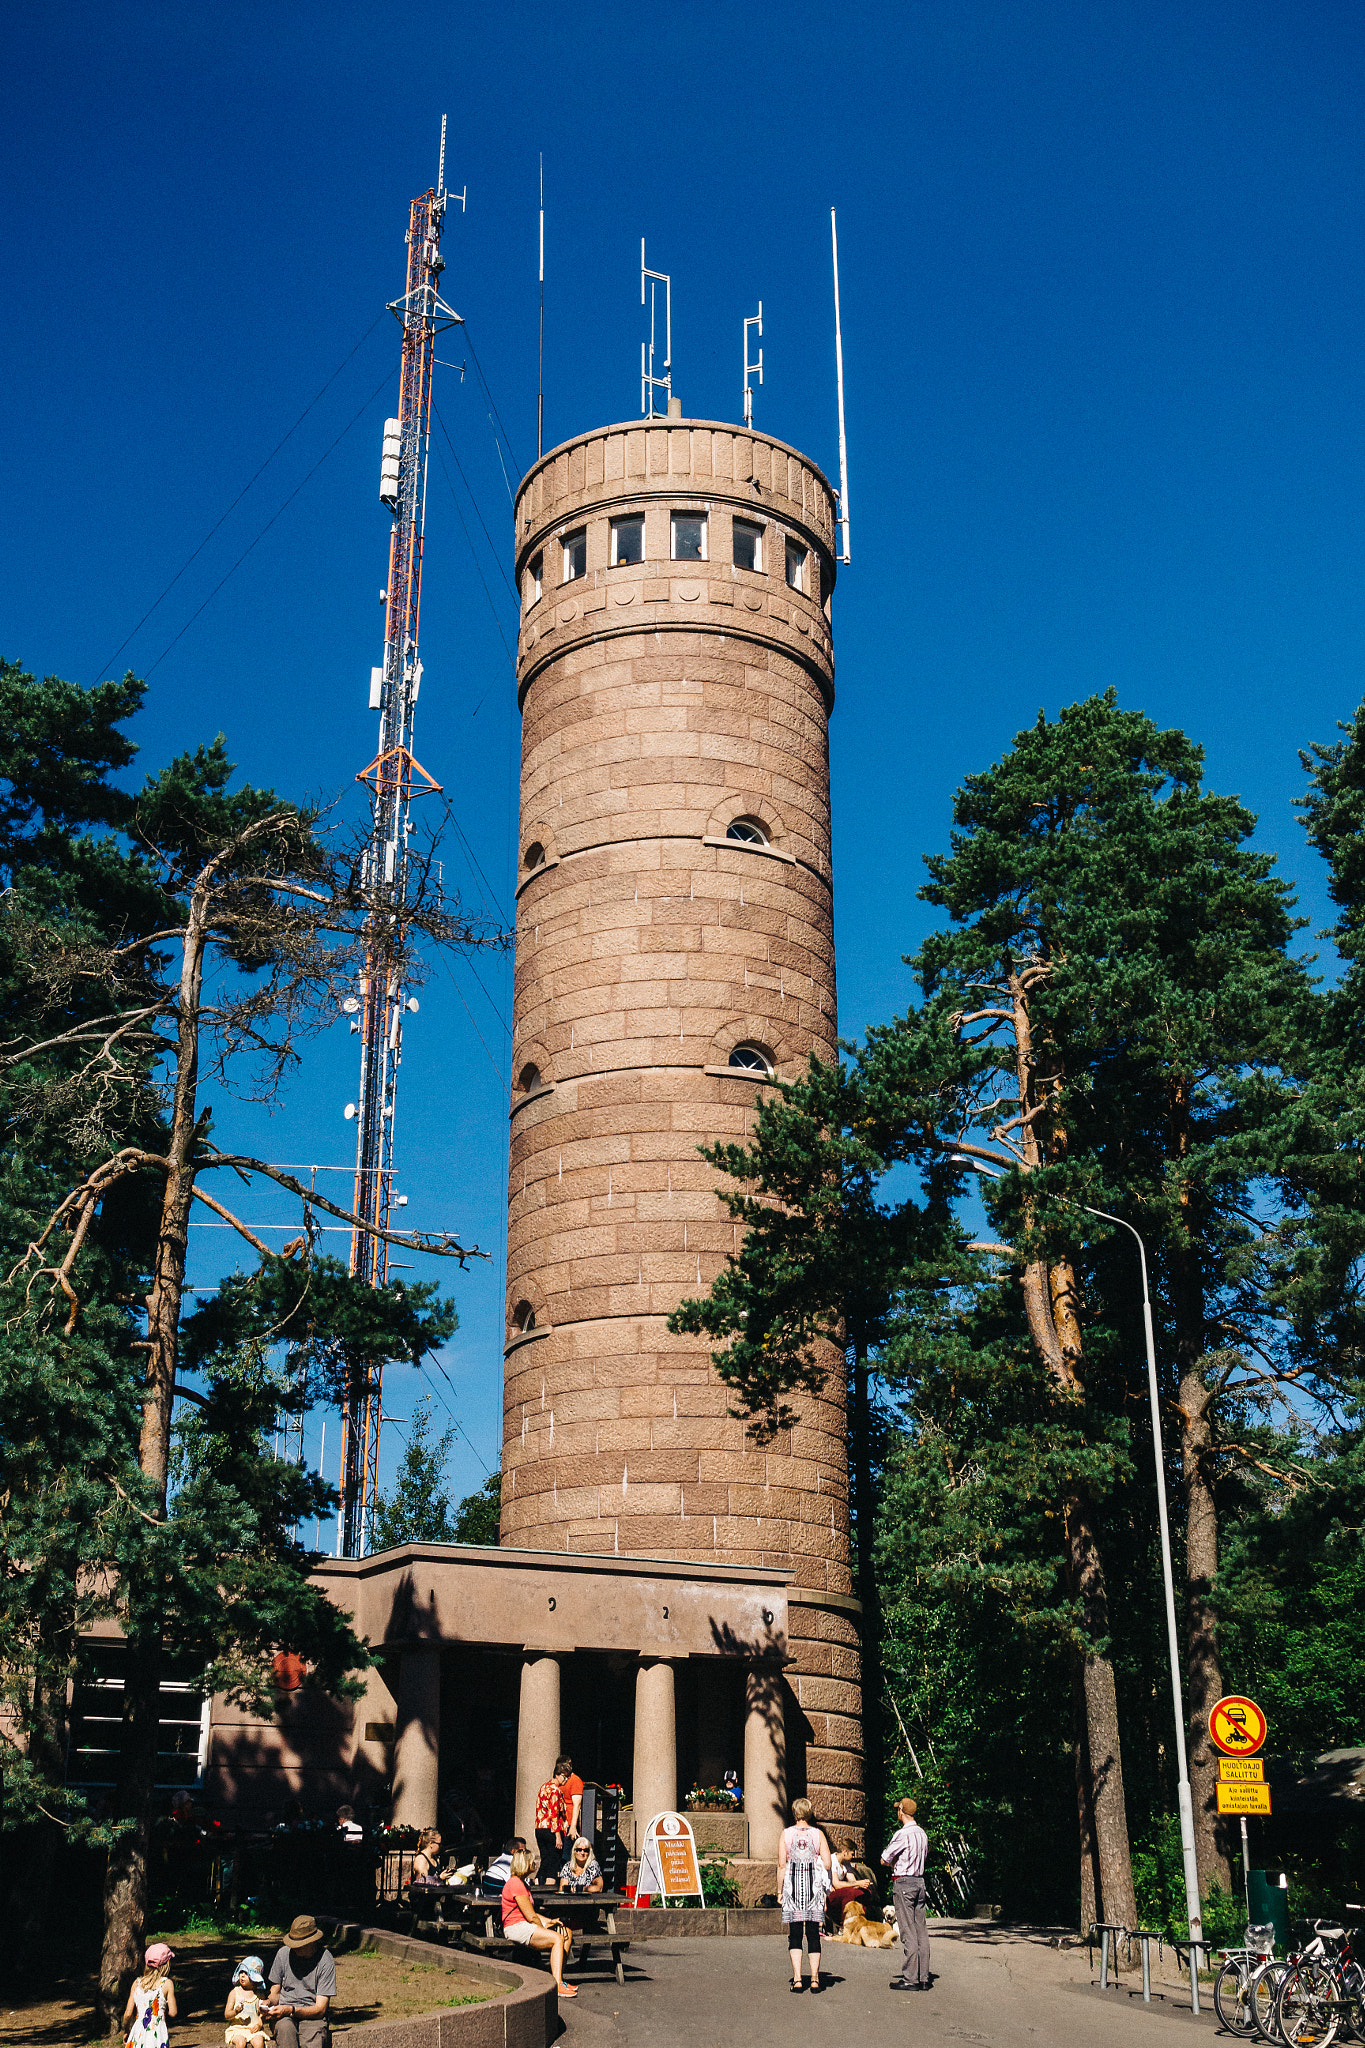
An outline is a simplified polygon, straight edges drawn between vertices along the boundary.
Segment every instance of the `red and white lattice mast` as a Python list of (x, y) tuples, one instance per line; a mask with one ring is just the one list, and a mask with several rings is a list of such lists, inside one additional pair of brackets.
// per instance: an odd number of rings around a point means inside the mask
[[(397, 1082), (404, 1015), (418, 1006), (402, 985), (402, 959), (409, 891), (408, 845), (413, 797), (440, 791), (413, 754), (413, 727), (422, 674), (419, 647), (423, 545), (435, 336), (461, 320), (439, 295), (441, 233), (449, 199), (444, 182), (446, 122), (442, 119), (439, 180), (411, 203), (405, 295), (390, 306), (403, 327), (398, 417), (385, 421), (380, 494), (392, 513), (383, 665), (371, 670), (370, 706), (379, 712), (379, 752), (358, 778), (373, 792), (372, 827), (363, 874), (371, 899), (366, 958), (355, 1009), (362, 1043), (353, 1213), (363, 1221), (351, 1233), (350, 1272), (373, 1287), (387, 1284), (388, 1244), (365, 1225), (388, 1229), (393, 1190)], [(383, 1367), (364, 1362), (353, 1370), (342, 1421), (340, 1554), (359, 1557), (368, 1549), (377, 1486)]]

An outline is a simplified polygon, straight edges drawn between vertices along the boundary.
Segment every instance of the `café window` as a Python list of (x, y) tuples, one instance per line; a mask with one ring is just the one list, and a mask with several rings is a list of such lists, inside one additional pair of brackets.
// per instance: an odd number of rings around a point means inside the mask
[(611, 523), (610, 566), (622, 566), (638, 564), (643, 561), (644, 522), (642, 514), (615, 519)]
[(676, 561), (707, 561), (707, 519), (705, 513), (675, 512), (672, 516), (672, 558)]

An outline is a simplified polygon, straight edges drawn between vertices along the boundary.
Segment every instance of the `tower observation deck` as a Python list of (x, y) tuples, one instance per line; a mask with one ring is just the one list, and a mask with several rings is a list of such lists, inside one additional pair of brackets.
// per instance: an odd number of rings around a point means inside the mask
[(844, 1372), (837, 1357), (821, 1396), (798, 1396), (799, 1424), (761, 1447), (735, 1418), (704, 1339), (671, 1337), (665, 1319), (682, 1299), (706, 1290), (738, 1240), (699, 1144), (748, 1135), (765, 1085), (837, 1052), (827, 723), (834, 698), (831, 614), (836, 542), (834, 494), (820, 471), (797, 451), (747, 428), (672, 418), (590, 432), (548, 453), (523, 480), (515, 505), (516, 567), (522, 604), (517, 673), (523, 725), (511, 1115), (502, 1543), (524, 1549), (651, 1557), (790, 1571), (787, 1686), (805, 1764), (798, 1771), (825, 1821), (862, 1822), (858, 1606), (851, 1596)]

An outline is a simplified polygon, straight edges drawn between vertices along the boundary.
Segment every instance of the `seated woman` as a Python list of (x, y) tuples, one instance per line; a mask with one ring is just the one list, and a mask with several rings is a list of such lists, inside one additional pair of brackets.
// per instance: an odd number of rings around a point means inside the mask
[(420, 1830), (416, 1854), (414, 1858), (412, 1882), (431, 1883), (440, 1881), (442, 1838), (441, 1831), (437, 1827)]
[(564, 1961), (572, 1945), (572, 1935), (561, 1920), (545, 1920), (537, 1910), (525, 1880), (533, 1867), (534, 1860), (524, 1848), (512, 1855), (510, 1875), (501, 1895), (503, 1935), (512, 1942), (549, 1952), (551, 1971), (559, 1997), (577, 1997), (576, 1987), (564, 1983), (562, 1973)]
[(857, 1900), (872, 1919), (878, 1918), (881, 1910), (878, 1890), (873, 1872), (867, 1864), (858, 1860), (856, 1845), (850, 1838), (844, 1837), (832, 1859), (831, 1875), (833, 1883), (827, 1899), (828, 1923), (835, 1931), (841, 1926), (844, 1909), (852, 1900)]
[(593, 1854), (592, 1846), (588, 1839), (580, 1835), (574, 1841), (569, 1859), (561, 1874), (560, 1889), (569, 1892), (600, 1892), (604, 1887), (603, 1873)]

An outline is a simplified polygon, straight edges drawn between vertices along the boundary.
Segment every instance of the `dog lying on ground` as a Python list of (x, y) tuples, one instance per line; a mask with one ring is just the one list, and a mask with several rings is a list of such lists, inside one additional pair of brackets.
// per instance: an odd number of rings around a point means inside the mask
[(844, 1906), (841, 1930), (829, 1938), (850, 1944), (881, 1949), (895, 1944), (896, 1936), (892, 1926), (868, 1918), (861, 1904), (854, 1899)]

